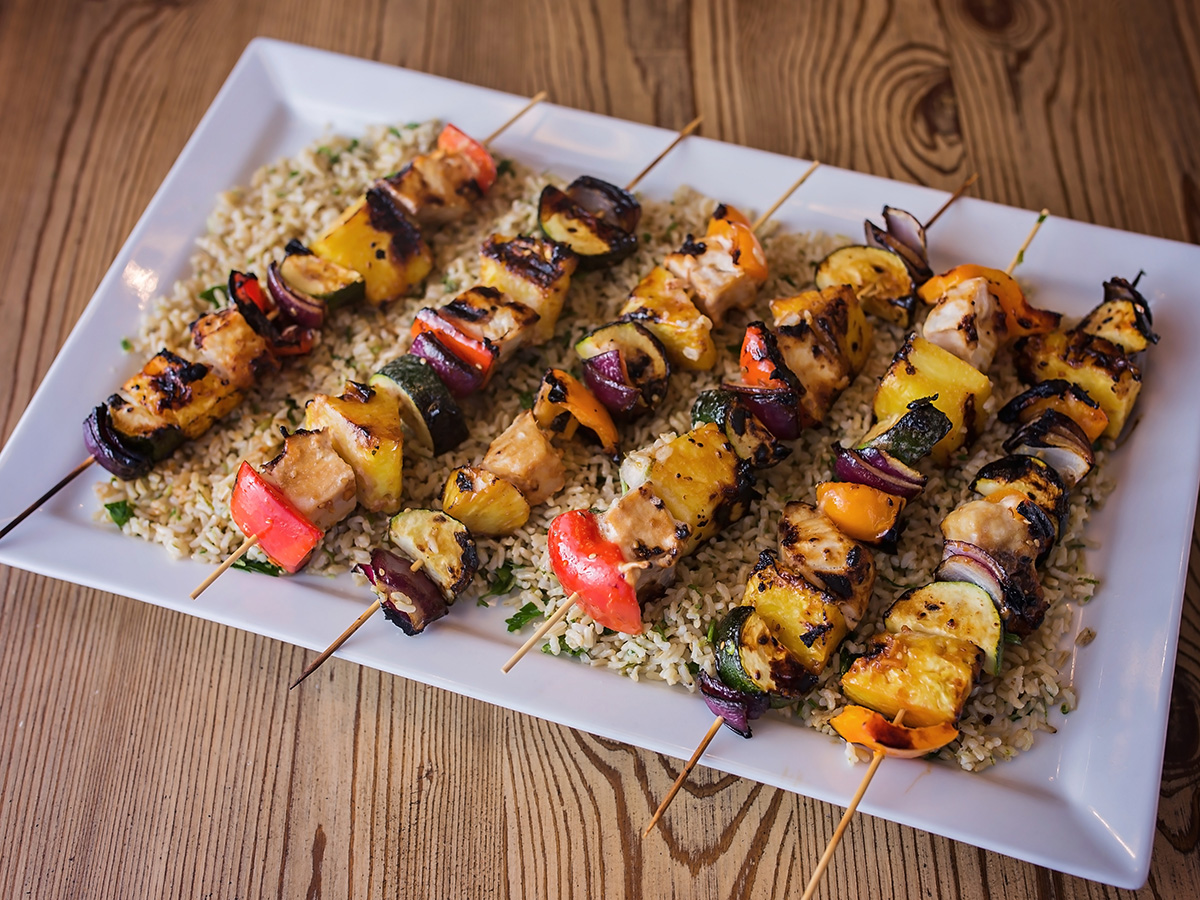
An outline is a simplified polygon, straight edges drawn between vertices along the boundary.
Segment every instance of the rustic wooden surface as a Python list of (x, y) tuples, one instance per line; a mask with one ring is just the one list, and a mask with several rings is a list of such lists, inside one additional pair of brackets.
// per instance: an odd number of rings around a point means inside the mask
[[(257, 34), (292, 40), (526, 94), (545, 87), (562, 104), (676, 128), (701, 113), (709, 136), (947, 189), (977, 168), (982, 197), (1156, 235), (1200, 243), (1200, 7), (1190, 0), (1150, 4), (995, 0), (780, 2), (542, 0), (538, 2), (294, 2), (9, 0), (0, 4), (0, 272), (6, 273), (0, 303), (0, 435), (7, 437), (94, 288), (246, 43)], [(797, 897), (841, 810), (700, 768), (659, 831), (644, 842), (635, 836), (680, 763), (335, 660), (298, 695), (281, 690), (306, 657), (293, 647), (118, 597), (0, 567), (0, 897)], [(854, 821), (819, 895), (827, 898), (1186, 897), (1200, 888), (1200, 556), (1193, 553), (1150, 881), (1139, 893), (1114, 890), (863, 816)]]

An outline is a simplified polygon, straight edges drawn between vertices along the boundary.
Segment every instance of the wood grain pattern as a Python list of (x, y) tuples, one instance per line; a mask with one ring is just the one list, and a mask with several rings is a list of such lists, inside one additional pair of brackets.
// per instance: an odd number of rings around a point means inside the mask
[[(847, 2), (534, 0), (487, 5), (435, 0), (264, 3), (12, 0), (0, 6), (0, 198), (0, 270), (7, 274), (0, 298), (0, 435), (6, 439), (88, 298), (247, 41), (262, 33), (521, 93), (547, 88), (556, 102), (674, 128), (701, 113), (709, 136), (947, 189), (978, 169), (979, 196), (1165, 237), (1200, 242), (1200, 7), (1189, 0), (1147, 4), (1041, 0), (851, 0)], [(798, 895), (841, 810), (700, 768), (649, 840), (636, 836), (682, 763), (334, 660), (294, 694), (284, 688), (305, 658), (296, 648), (121, 598), (0, 567), (0, 897), (678, 897), (779, 898)], [(1195, 895), (1200, 877), (1200, 552), (1193, 552), (1180, 644), (1152, 872), (1141, 892), (1117, 891), (864, 816), (853, 822), (819, 895), (826, 898), (1173, 898)]]

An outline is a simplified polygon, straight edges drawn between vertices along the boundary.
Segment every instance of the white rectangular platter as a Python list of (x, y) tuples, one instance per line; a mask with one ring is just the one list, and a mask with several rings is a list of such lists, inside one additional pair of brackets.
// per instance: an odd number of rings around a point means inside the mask
[[(1056, 869), (1124, 887), (1144, 884), (1150, 864), (1168, 709), (1200, 465), (1200, 408), (1191, 393), (1200, 380), (1200, 311), (1194, 296), (1200, 248), (1051, 217), (1020, 271), (1050, 306), (1077, 317), (1100, 300), (1102, 280), (1147, 271), (1142, 283), (1164, 340), (1148, 356), (1137, 431), (1110, 462), (1121, 486), (1090, 524), (1088, 536), (1103, 542), (1090, 561), (1103, 586), (1079, 617), (1098, 634), (1093, 644), (1073, 655), (1071, 677), (1081, 702), (1056, 735), (1041, 734), (1034, 750), (976, 776), (944, 764), (894, 760), (883, 766), (860, 807), (863, 811)], [(422, 74), (269, 40), (251, 42), (115, 261), (0, 456), (0, 522), (6, 521), (84, 457), (79, 425), (94, 403), (138, 366), (117, 349), (156, 295), (181, 276), (218, 192), (246, 181), (257, 167), (332, 130), (353, 136), (370, 124), (439, 118), (484, 135), (522, 106), (525, 99)], [(534, 653), (505, 678), (497, 671), (520, 640), (503, 629), (501, 613), (462, 603), (422, 639), (407, 640), (377, 616), (341, 652), (346, 659), (661, 753), (686, 758), (712, 717), (698, 698), (662, 685), (638, 684), (609, 672)], [(178, 610), (314, 649), (321, 648), (363, 609), (365, 593), (347, 578), (269, 578), (233, 571), (196, 603), (186, 596), (211, 568), (170, 559), (163, 549), (97, 525), (89, 472), (0, 543), (0, 562)], [(671, 139), (667, 131), (543, 103), (498, 140), (498, 153), (569, 176), (586, 172), (621, 183)], [(840, 741), (774, 720), (759, 727), (750, 742), (724, 732), (703, 758), (708, 766), (845, 806), (865, 770), (848, 763)], [(639, 187), (648, 195), (666, 199), (681, 182), (745, 208), (763, 209), (804, 170), (807, 162), (693, 137)], [(860, 234), (863, 220), (887, 203), (927, 217), (945, 198), (940, 192), (825, 166), (777, 215), (784, 229)], [(1032, 213), (965, 198), (947, 212), (932, 243), (935, 271), (965, 260), (1003, 267), (1033, 221)]]

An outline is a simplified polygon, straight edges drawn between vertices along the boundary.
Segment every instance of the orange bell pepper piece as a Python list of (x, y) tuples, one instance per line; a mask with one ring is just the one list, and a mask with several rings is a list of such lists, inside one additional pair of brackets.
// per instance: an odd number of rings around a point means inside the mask
[(751, 279), (760, 284), (767, 280), (768, 272), (766, 257), (761, 245), (746, 216), (734, 207), (722, 204), (715, 209), (706, 232), (706, 237), (727, 237), (733, 248), (734, 262), (741, 267)]
[(829, 722), (847, 742), (862, 745), (888, 756), (903, 758), (917, 758), (940, 749), (954, 740), (959, 734), (958, 729), (948, 723), (921, 727), (909, 727), (895, 724), (879, 713), (864, 707), (851, 705), (845, 708)]
[(561, 434), (569, 440), (580, 425), (595, 434), (606, 454), (615, 457), (619, 448), (619, 435), (615, 424), (609, 412), (585, 385), (563, 370), (551, 368), (545, 373), (532, 409), (534, 417), (540, 427), (552, 433), (556, 430), (555, 423), (564, 412), (568, 415), (567, 423), (561, 427)]
[(905, 499), (867, 485), (847, 482), (823, 482), (816, 487), (818, 506), (844, 534), (854, 539), (869, 543), (878, 543), (887, 539), (894, 528), (905, 505)]

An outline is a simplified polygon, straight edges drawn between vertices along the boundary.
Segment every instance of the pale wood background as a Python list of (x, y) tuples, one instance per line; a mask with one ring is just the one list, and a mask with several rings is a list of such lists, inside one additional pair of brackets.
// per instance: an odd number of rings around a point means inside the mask
[[(933, 2), (654, 2), (298, 2), (1, 0), (0, 5), (0, 360), (0, 435), (7, 436), (109, 263), (248, 40), (266, 34), (525, 94), (545, 87), (559, 103), (674, 128), (701, 112), (709, 136), (947, 189), (977, 168), (980, 197), (1151, 234), (1200, 243), (1200, 6), (1190, 0), (1153, 3), (956, 0)], [(797, 898), (841, 810), (701, 768), (675, 804), (663, 829), (644, 842), (635, 837), (679, 763), (335, 660), (297, 695), (283, 689), (307, 656), (295, 648), (115, 596), (0, 567), (0, 897), (676, 897)], [(821, 891), (825, 898), (1194, 897), (1200, 885), (1200, 586), (1192, 577), (1184, 620), (1150, 884), (1133, 895), (872, 819), (856, 819)]]

